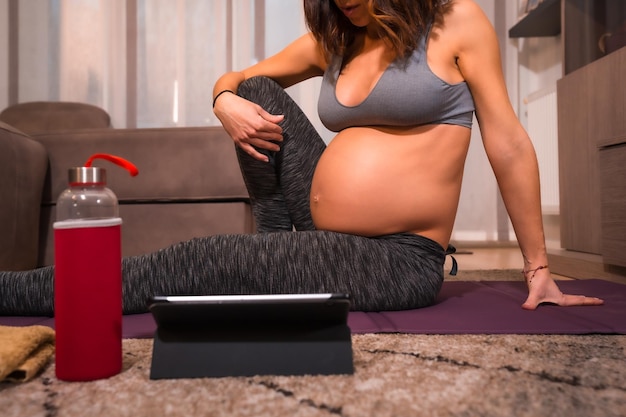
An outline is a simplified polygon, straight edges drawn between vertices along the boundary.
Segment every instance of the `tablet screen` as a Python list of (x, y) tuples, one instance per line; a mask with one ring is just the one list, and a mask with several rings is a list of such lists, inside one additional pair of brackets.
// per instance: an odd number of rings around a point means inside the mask
[(159, 328), (167, 327), (171, 329), (185, 327), (222, 327), (248, 325), (252, 327), (272, 323), (283, 325), (292, 325), (320, 323), (346, 323), (350, 304), (349, 296), (345, 294), (329, 293), (322, 294), (280, 294), (248, 295), (191, 296), (157, 296), (153, 298), (149, 308), (155, 319)]
[(156, 296), (152, 299), (154, 303), (162, 303), (205, 304), (233, 304), (278, 303), (318, 302), (337, 300), (349, 299), (348, 295), (339, 293), (321, 293), (319, 294), (270, 294), (248, 295), (221, 295), (199, 296)]

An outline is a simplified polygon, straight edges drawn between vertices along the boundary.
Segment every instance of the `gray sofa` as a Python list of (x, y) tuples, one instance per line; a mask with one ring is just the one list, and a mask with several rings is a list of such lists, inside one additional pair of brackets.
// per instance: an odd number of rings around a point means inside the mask
[(52, 224), (55, 220), (55, 203), (58, 196), (67, 186), (67, 168), (82, 166), (91, 155), (97, 153), (108, 153), (120, 156), (134, 163), (139, 168), (139, 175), (133, 178), (124, 169), (105, 161), (96, 161), (94, 165), (106, 168), (109, 186), (119, 198), (122, 221), (122, 248), (124, 257), (151, 252), (177, 242), (200, 236), (228, 233), (251, 233), (255, 230), (246, 189), (239, 169), (233, 143), (221, 127), (196, 127), (140, 129), (119, 129), (107, 128), (62, 130), (27, 135), (0, 121), (0, 229), (0, 270), (18, 270), (53, 264), (54, 256)]
[(21, 270), (33, 268), (37, 264), (39, 243), (39, 220), (42, 192), (46, 175), (47, 155), (43, 145), (10, 126), (0, 122), (0, 270)]

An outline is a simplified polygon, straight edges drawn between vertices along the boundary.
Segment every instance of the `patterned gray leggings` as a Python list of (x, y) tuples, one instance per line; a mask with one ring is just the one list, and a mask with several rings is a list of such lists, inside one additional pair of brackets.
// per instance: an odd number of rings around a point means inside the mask
[[(254, 215), (259, 233), (247, 235), (219, 235), (193, 239), (150, 254), (123, 259), (123, 312), (128, 313), (147, 312), (147, 302), (154, 295), (300, 293), (339, 292), (350, 294), (353, 310), (375, 311), (417, 308), (432, 304), (441, 288), (446, 252), (439, 244), (429, 239), (409, 233), (370, 237), (315, 230), (309, 208), (309, 194), (313, 172), (325, 145), (306, 117), (280, 86), (266, 78), (257, 77), (246, 81), (240, 86), (238, 94), (260, 105), (272, 114), (285, 114), (282, 126), (284, 139), (279, 152), (269, 154), (271, 163), (259, 162), (238, 149), (238, 156), (244, 178), (250, 194)], [(53, 266), (30, 271), (18, 272), (0, 272), (0, 315), (53, 315)]]

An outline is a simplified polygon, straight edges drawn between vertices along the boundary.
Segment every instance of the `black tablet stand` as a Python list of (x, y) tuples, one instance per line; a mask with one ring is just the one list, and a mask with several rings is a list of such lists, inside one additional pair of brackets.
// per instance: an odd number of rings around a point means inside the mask
[(324, 306), (306, 305), (279, 307), (240, 306), (220, 306), (218, 321), (214, 315), (205, 316), (207, 312), (168, 304), (159, 307), (160, 311), (153, 311), (158, 327), (154, 340), (152, 363), (150, 379), (272, 375), (307, 375), (350, 374), (354, 373), (350, 330), (346, 322), (347, 306), (337, 303)]

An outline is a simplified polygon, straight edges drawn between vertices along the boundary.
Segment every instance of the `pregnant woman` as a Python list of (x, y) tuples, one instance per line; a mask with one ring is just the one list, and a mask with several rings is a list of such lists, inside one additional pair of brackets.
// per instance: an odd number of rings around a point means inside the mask
[[(513, 111), (504, 85), (496, 34), (480, 8), (471, 0), (304, 0), (305, 15), (310, 32), (287, 46), (283, 51), (242, 71), (224, 74), (214, 85), (214, 112), (235, 143), (259, 234), (212, 236), (184, 242), (152, 254), (123, 259), (123, 304), (125, 313), (146, 311), (148, 299), (154, 295), (344, 292), (351, 295), (353, 310), (392, 310), (424, 307), (433, 303), (441, 287), (446, 254), (454, 252), (449, 243), (457, 209), (474, 112), (481, 131), (484, 145), (516, 233), (522, 255), (521, 268), (530, 293), (522, 306), (530, 310), (545, 302), (563, 305), (598, 305), (602, 300), (587, 296), (562, 294), (549, 272), (541, 215), (538, 168), (533, 146)], [(0, 314), (53, 314), (53, 266), (32, 271), (0, 273)], [(323, 78), (319, 101), (319, 117), (326, 126), (337, 133), (328, 147), (283, 89), (318, 75)]]

